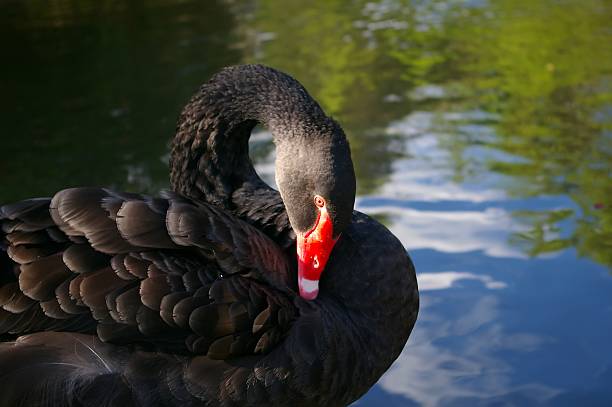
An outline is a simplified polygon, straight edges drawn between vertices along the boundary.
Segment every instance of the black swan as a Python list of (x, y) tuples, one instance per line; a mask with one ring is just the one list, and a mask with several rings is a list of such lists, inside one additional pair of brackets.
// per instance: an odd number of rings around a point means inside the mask
[[(157, 198), (94, 187), (65, 189), (51, 198), (31, 199), (0, 207), (0, 406), (344, 406), (357, 399), (370, 388), (400, 354), (415, 323), (418, 310), (418, 293), (414, 267), (403, 246), (385, 227), (354, 209), (355, 177), (348, 143), (341, 127), (325, 113), (294, 78), (260, 64), (225, 68), (199, 89), (180, 115), (170, 161), (172, 191)], [(248, 138), (257, 122), (270, 128), (277, 150), (276, 175), (279, 193), (265, 184), (257, 175), (248, 156)]]

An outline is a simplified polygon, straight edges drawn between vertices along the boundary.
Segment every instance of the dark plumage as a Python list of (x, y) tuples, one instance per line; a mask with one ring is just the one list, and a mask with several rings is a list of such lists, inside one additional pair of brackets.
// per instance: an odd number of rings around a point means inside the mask
[[(260, 65), (226, 68), (201, 87), (180, 115), (170, 163), (173, 191), (156, 198), (98, 188), (76, 188), (59, 191), (53, 198), (32, 199), (0, 207), (0, 340), (0, 406), (170, 406), (347, 405), (365, 393), (399, 355), (414, 325), (418, 310), (418, 295), (414, 269), (401, 243), (383, 226), (362, 213), (354, 212), (355, 180), (348, 144), (340, 126), (326, 115), (298, 82), (284, 74)], [(336, 244), (321, 277), (319, 298), (309, 302), (297, 295), (295, 235), (304, 236), (319, 222), (312, 196), (323, 196)], [(248, 136), (257, 122), (270, 127), (277, 147), (277, 178), (281, 194), (267, 186), (256, 174), (248, 156)]]

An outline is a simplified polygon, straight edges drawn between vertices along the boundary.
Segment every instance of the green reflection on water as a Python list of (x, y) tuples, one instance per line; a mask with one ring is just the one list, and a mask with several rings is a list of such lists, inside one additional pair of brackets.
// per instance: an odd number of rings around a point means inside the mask
[[(442, 30), (452, 39), (447, 46), (452, 64), (462, 67), (453, 84), (462, 89), (464, 107), (474, 107), (497, 114), (498, 120), (495, 126), (497, 137), (487, 143), (490, 147), (515, 155), (519, 160), (489, 162), (489, 169), (514, 178), (515, 182), (507, 187), (513, 196), (568, 195), (580, 208), (577, 212), (567, 208), (542, 213), (521, 211), (516, 213), (518, 218), (531, 224), (531, 232), (513, 237), (528, 246), (528, 252), (534, 255), (573, 246), (582, 254), (608, 265), (612, 265), (612, 182), (612, 123), (610, 119), (612, 96), (612, 55), (610, 22), (612, 18), (612, 4), (602, 1), (495, 1), (490, 7), (452, 13)], [(559, 222), (572, 219), (576, 226), (571, 236), (559, 237)]]
[[(468, 5), (455, 1), (317, 1), (278, 0), (205, 2), (160, 0), (137, 4), (115, 1), (5, 1), (0, 8), (0, 41), (6, 62), (1, 67), (2, 160), (0, 164), (0, 201), (9, 201), (33, 195), (49, 194), (68, 185), (96, 184), (154, 192), (168, 183), (165, 156), (177, 113), (195, 88), (223, 65), (255, 61), (273, 65), (296, 76), (346, 129), (354, 154), (360, 194), (373, 193), (389, 179), (394, 159), (410, 156), (401, 137), (385, 131), (388, 124), (416, 110), (451, 112), (481, 110), (492, 114), (486, 125), (492, 127), (491, 137), (483, 138), (460, 129), (457, 123), (439, 123), (455, 131), (441, 145), (450, 152), (454, 182), (464, 182), (479, 170), (502, 174), (513, 181), (500, 185), (513, 196), (568, 195), (580, 210), (561, 208), (546, 212), (527, 210), (515, 212), (516, 219), (530, 226), (528, 231), (510, 239), (533, 255), (575, 246), (582, 254), (612, 266), (611, 100), (612, 51), (610, 26), (612, 7), (607, 1), (503, 0)], [(476, 171), (465, 149), (476, 144), (511, 154), (516, 160), (492, 160)], [(443, 86), (444, 97), (409, 97), (417, 90), (430, 83)], [(562, 235), (559, 223), (569, 221), (575, 226), (570, 236)]]

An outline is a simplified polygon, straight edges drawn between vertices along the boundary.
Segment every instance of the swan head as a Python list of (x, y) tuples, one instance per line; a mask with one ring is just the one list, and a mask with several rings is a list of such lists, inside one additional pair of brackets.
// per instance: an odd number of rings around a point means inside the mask
[(356, 184), (354, 170), (348, 142), (340, 126), (330, 118), (326, 123), (320, 124), (303, 135), (293, 132), (293, 137), (288, 141), (284, 138), (277, 142), (276, 180), (287, 211), (290, 223), (296, 234), (296, 242), (298, 269), (298, 284), (300, 296), (310, 301), (318, 297), (319, 291), (319, 282), (334, 246), (351, 221), (355, 198)]

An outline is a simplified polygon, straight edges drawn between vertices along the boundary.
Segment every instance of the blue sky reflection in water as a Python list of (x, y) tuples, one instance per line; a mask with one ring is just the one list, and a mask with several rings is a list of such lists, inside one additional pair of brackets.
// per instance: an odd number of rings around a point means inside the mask
[[(358, 208), (372, 214), (384, 214), (390, 221), (391, 229), (406, 245), (418, 267), (422, 304), (419, 322), (404, 352), (377, 386), (393, 395), (402, 395), (406, 400), (394, 399), (397, 406), (409, 401), (417, 405), (605, 405), (612, 400), (612, 356), (607, 349), (612, 341), (610, 292), (612, 284), (608, 270), (587, 259), (578, 259), (573, 248), (532, 259), (508, 242), (508, 235), (526, 227), (513, 219), (511, 212), (519, 208), (543, 210), (574, 206), (565, 196), (547, 196), (513, 200), (495, 186), (502, 182), (498, 176), (481, 172), (478, 183), (450, 183), (445, 163), (450, 159), (437, 145), (448, 135), (432, 133), (427, 127), (431, 115), (420, 111), (393, 125), (388, 129), (405, 134), (408, 148), (416, 156), (396, 162), (390, 181), (374, 196), (360, 197)], [(356, 405), (373, 405), (390, 395), (374, 390)]]
[[(612, 405), (612, 209), (612, 119), (612, 54), (610, 28), (612, 5), (604, 0), (432, 1), (212, 1), (208, 2), (156, 0), (139, 5), (116, 1), (23, 1), (4, 1), (0, 7), (0, 44), (9, 63), (0, 66), (2, 150), (0, 165), (0, 202), (47, 194), (69, 185), (108, 185), (122, 189), (155, 193), (167, 185), (167, 146), (179, 110), (196, 87), (224, 65), (248, 62), (264, 62), (294, 74), (344, 127), (351, 141), (359, 186), (357, 208), (381, 220), (401, 239), (417, 266), (422, 297), (421, 315), (406, 349), (390, 370), (356, 406)], [(252, 156), (262, 177), (273, 185), (273, 150), (269, 133), (262, 129), (252, 138)]]

